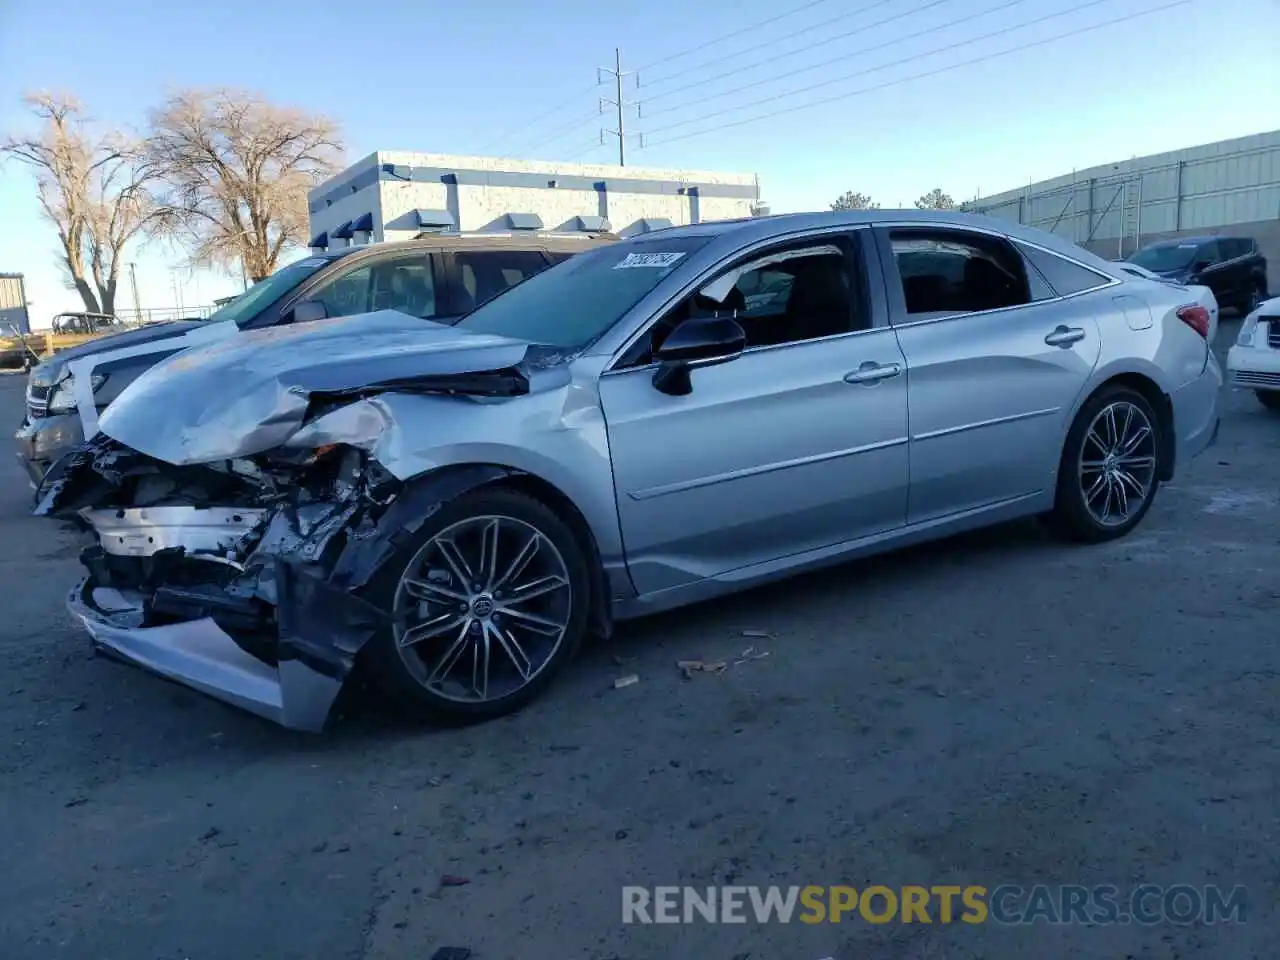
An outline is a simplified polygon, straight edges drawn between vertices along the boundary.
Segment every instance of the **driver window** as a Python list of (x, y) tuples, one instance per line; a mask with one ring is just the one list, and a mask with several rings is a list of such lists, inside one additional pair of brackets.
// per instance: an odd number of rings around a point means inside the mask
[(731, 269), (701, 289), (715, 292), (715, 297), (698, 293), (689, 297), (655, 327), (650, 345), (655, 348), (678, 323), (694, 317), (727, 316), (736, 319), (745, 332), (747, 349), (793, 343), (833, 336), (868, 327), (844, 253), (837, 245), (808, 245), (804, 247), (778, 250)]

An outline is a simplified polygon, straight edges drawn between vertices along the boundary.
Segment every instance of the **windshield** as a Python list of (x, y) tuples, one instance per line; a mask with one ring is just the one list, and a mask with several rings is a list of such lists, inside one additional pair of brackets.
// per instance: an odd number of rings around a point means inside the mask
[(250, 288), (211, 314), (207, 322), (233, 321), (239, 324), (249, 320), (265, 309), (278, 301), (319, 270), (334, 261), (330, 258), (310, 257), (285, 266)]
[(1169, 244), (1149, 247), (1134, 254), (1128, 258), (1130, 262), (1157, 273), (1184, 269), (1192, 263), (1198, 249), (1197, 244)]
[(522, 282), (465, 317), (457, 326), (479, 333), (494, 334), (567, 349), (580, 349), (597, 339), (694, 252), (712, 240), (712, 235), (663, 238), (656, 236), (644, 240), (607, 245), (573, 257)]

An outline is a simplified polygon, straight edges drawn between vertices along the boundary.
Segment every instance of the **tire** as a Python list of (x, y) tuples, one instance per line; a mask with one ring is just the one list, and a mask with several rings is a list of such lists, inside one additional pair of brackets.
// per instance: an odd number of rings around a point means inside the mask
[[(1159, 464), (1163, 456), (1163, 433), (1160, 420), (1149, 402), (1141, 393), (1127, 386), (1116, 385), (1103, 389), (1088, 400), (1078, 414), (1067, 436), (1060, 463), (1054, 509), (1050, 515), (1050, 525), (1059, 536), (1076, 542), (1097, 543), (1113, 540), (1126, 535), (1140, 523), (1152, 504), (1159, 486)], [(1150, 431), (1128, 457), (1114, 462), (1115, 475), (1103, 468), (1082, 469), (1082, 463), (1093, 465), (1107, 462), (1106, 452), (1097, 442), (1098, 436), (1108, 440), (1105, 415), (1109, 408), (1117, 418), (1116, 425), (1132, 410), (1133, 419), (1128, 422), (1130, 431), (1120, 446), (1127, 446), (1143, 425), (1136, 418), (1141, 415)], [(1114, 479), (1121, 472), (1138, 481), (1146, 492), (1140, 504), (1131, 503), (1137, 489), (1123, 479)], [(1118, 515), (1103, 523), (1099, 513), (1106, 517), (1103, 496)], [(1124, 501), (1114, 491), (1117, 486), (1126, 494)], [(1150, 461), (1149, 465), (1137, 466), (1138, 459)]]
[(1264, 390), (1255, 390), (1255, 395), (1261, 404), (1269, 410), (1280, 410), (1280, 391)]
[[(521, 492), (497, 487), (468, 493), (440, 509), (388, 563), (365, 591), (366, 598), (393, 613), (393, 622), (367, 643), (361, 654), (370, 683), (400, 711), (416, 719), (451, 724), (479, 722), (514, 712), (536, 698), (575, 654), (588, 628), (592, 580), (586, 556), (571, 528), (543, 502)], [(502, 571), (520, 551), (516, 545), (535, 534), (542, 539), (524, 570), (529, 577), (544, 567), (551, 572), (543, 580), (565, 579), (565, 587), (554, 587), (530, 600), (496, 599), (506, 591), (475, 593), (473, 584), (463, 585), (440, 550), (441, 533), (460, 545), (470, 568), (476, 563), (479, 532), (498, 519), (498, 563), (488, 565)], [(492, 658), (483, 698), (461, 698), (459, 691), (474, 649), (484, 650), (486, 636)], [(542, 598), (556, 610), (542, 619), (564, 621), (559, 641), (542, 643), (520, 616), (533, 614)], [(449, 630), (415, 643), (409, 631), (416, 624), (423, 629), (449, 614), (463, 623), (448, 623)], [(490, 597), (485, 620), (495, 631), (501, 626), (508, 643), (489, 633), (483, 625), (464, 635), (465, 624), (476, 620), (481, 595)], [(429, 682), (460, 641), (465, 645), (457, 665), (446, 670), (436, 689)], [(436, 600), (440, 590), (474, 594), (468, 614), (462, 614), (463, 598)], [(519, 686), (508, 691), (488, 689), (495, 670)], [(509, 641), (516, 638), (515, 648), (530, 667), (528, 680), (521, 676)], [(401, 579), (413, 573), (414, 588), (404, 586)], [(550, 647), (544, 661), (536, 662), (544, 646)], [(472, 683), (471, 695), (480, 693), (480, 685)], [(401, 638), (410, 643), (402, 651)]]

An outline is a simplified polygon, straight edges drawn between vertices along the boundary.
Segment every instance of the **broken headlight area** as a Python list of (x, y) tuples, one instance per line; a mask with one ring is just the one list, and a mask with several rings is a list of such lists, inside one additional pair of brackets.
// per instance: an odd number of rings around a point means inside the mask
[[(245, 459), (181, 467), (160, 462), (99, 435), (56, 466), (40, 489), (37, 514), (74, 519), (92, 536), (80, 557), (88, 576), (72, 595), (71, 607), (101, 643), (147, 666), (293, 726), (315, 727), (324, 721), (290, 716), (284, 706), (284, 669), (341, 684), (351, 670), (360, 647), (386, 622), (386, 616), (355, 594), (388, 552), (371, 543), (395, 539), (379, 521), (396, 506), (401, 485), (385, 469), (356, 448), (336, 444), (306, 451), (281, 450)], [(270, 710), (254, 701), (253, 684), (241, 677), (207, 679), (226, 665), (227, 651), (214, 649), (222, 637), (263, 667), (278, 669), (280, 689)], [(224, 697), (226, 687), (238, 684), (251, 692)], [(166, 648), (155, 648), (156, 638), (165, 638)]]

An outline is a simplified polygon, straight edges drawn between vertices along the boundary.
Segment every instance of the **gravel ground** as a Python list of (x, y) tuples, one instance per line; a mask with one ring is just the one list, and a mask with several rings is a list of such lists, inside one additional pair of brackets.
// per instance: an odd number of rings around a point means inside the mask
[[(428, 958), (442, 945), (471, 947), (477, 960), (787, 959), (1276, 957), (1280, 748), (1277, 743), (1280, 594), (1280, 421), (1244, 393), (1227, 393), (1220, 442), (1163, 490), (1142, 528), (1125, 541), (1100, 547), (1064, 548), (1024, 523), (824, 573), (622, 629), (615, 641), (589, 649), (544, 699), (520, 715), (477, 728), (439, 733), (396, 724), (359, 705), (323, 738), (291, 734), (140, 671), (93, 656), (61, 604), (78, 571), (75, 545), (51, 523), (26, 516), (29, 492), (8, 452), (0, 460), (0, 562), (5, 610), (0, 632), (0, 851), (0, 951), (6, 960), (246, 960)], [(620, 888), (626, 884), (1135, 884), (1245, 885), (1249, 902), (1244, 925), (1074, 926), (787, 924), (623, 926)], [(771, 655), (716, 674), (682, 679), (676, 659), (731, 657), (752, 644)], [(0, 419), (17, 427), (22, 379), (0, 378)], [(613, 678), (636, 672), (640, 683), (614, 690)], [(744, 639), (742, 630), (769, 630), (770, 640)], [(446, 873), (471, 881), (441, 888)]]

